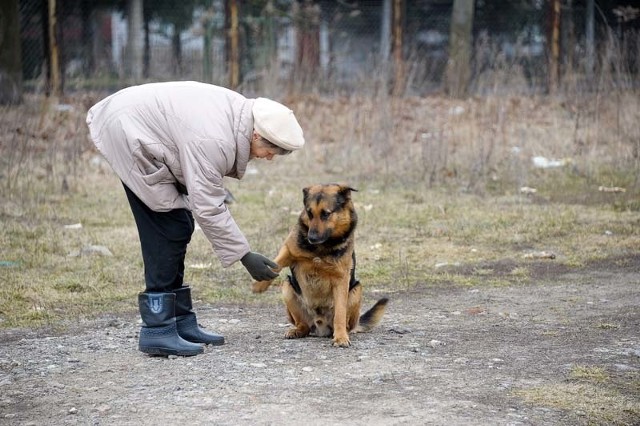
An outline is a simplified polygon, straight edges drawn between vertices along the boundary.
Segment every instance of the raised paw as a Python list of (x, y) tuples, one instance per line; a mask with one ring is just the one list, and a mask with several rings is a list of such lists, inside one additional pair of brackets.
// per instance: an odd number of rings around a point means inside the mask
[(255, 281), (252, 287), (252, 292), (255, 293), (261, 293), (267, 290), (271, 284), (273, 282), (269, 280), (265, 281)]

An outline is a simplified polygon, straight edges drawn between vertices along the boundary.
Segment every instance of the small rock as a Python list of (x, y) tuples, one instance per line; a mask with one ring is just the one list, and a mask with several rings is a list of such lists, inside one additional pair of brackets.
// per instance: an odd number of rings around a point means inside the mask
[(103, 414), (111, 410), (111, 408), (110, 406), (106, 404), (99, 405), (101, 406), (96, 407), (96, 411), (97, 411), (102, 414)]
[(556, 254), (550, 251), (540, 251), (538, 252), (534, 252), (525, 254), (523, 257), (526, 259), (554, 259), (556, 258)]
[(389, 329), (390, 332), (398, 334), (407, 334), (412, 332), (408, 329), (408, 328), (397, 325)]
[(303, 367), (302, 370), (303, 371), (305, 372), (309, 372), (313, 371), (313, 368), (308, 366), (307, 367)]
[(72, 407), (68, 410), (68, 414), (77, 414), (78, 411), (76, 407)]
[(252, 363), (250, 364), (252, 367), (259, 368), (265, 368), (266, 366), (266, 364), (264, 363)]

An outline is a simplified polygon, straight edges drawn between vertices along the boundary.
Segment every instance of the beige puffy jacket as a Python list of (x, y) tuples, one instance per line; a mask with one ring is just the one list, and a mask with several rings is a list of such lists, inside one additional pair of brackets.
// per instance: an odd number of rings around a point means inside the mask
[[(232, 217), (224, 202), (223, 176), (242, 179), (248, 162), (253, 126), (252, 108), (254, 100), (222, 87), (196, 82), (168, 82), (147, 84), (126, 88), (102, 100), (89, 110), (86, 119), (92, 140), (118, 176), (148, 207), (155, 211), (167, 211), (178, 208), (189, 208), (224, 266), (228, 267), (250, 251), (250, 246)], [(177, 190), (176, 181), (185, 186), (189, 195), (183, 195)]]

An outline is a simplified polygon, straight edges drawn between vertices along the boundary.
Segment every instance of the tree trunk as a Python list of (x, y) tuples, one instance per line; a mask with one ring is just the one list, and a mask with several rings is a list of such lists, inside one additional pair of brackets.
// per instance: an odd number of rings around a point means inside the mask
[(143, 76), (145, 79), (150, 77), (150, 64), (151, 60), (150, 39), (150, 31), (149, 24), (150, 18), (149, 14), (144, 14), (144, 18), (143, 29), (144, 33), (143, 46)]
[(19, 103), (22, 99), (22, 65), (21, 50), (20, 27), (18, 0), (8, 0), (0, 2), (0, 17), (4, 17), (5, 20), (4, 25), (0, 25), (0, 104), (5, 105)]
[(202, 24), (204, 28), (203, 37), (203, 82), (213, 82), (212, 49), (213, 27), (214, 10), (212, 4), (205, 12), (202, 19)]
[(593, 78), (595, 59), (595, 0), (587, 0), (586, 5), (585, 39), (586, 49), (586, 74), (588, 82), (592, 82)]
[(308, 87), (316, 83), (319, 75), (320, 65), (320, 23), (321, 13), (320, 6), (315, 4), (309, 0), (305, 0), (299, 8), (294, 10), (294, 18), (296, 26), (296, 43), (297, 47), (296, 56), (296, 81), (300, 84), (302, 88)]
[(392, 8), (392, 0), (383, 0), (382, 11), (381, 27), (380, 50), (381, 63), (385, 66), (387, 65), (390, 57), (392, 34), (391, 27), (393, 19)]
[(59, 97), (62, 93), (62, 75), (61, 71), (59, 42), (60, 36), (58, 21), (57, 4), (57, 0), (48, 0), (48, 34), (49, 54), (48, 61), (50, 73), (49, 76), (50, 76), (48, 84), (49, 90), (47, 94), (53, 97)]
[(172, 51), (173, 75), (177, 78), (181, 77), (182, 71), (182, 52), (181, 35), (182, 29), (178, 25), (174, 24), (174, 32), (172, 38)]
[(128, 0), (127, 5), (127, 35), (126, 58), (125, 67), (126, 77), (132, 78), (134, 82), (140, 82), (142, 79), (144, 66), (143, 65), (143, 0)]
[(561, 75), (564, 76), (573, 74), (575, 70), (575, 62), (574, 49), (576, 44), (575, 37), (575, 33), (573, 21), (573, 0), (564, 0), (565, 13), (562, 13), (561, 20), (561, 42), (560, 40), (562, 61), (561, 66)]
[(393, 0), (393, 47), (394, 69), (394, 87), (393, 92), (395, 96), (400, 96), (404, 94), (406, 77), (405, 74), (405, 66), (403, 52), (403, 39), (404, 19), (405, 9), (404, 0)]
[(229, 77), (229, 85), (231, 89), (236, 89), (240, 83), (240, 55), (239, 48), (240, 44), (239, 39), (239, 6), (237, 0), (226, 0), (225, 5), (225, 27), (227, 36), (226, 45), (227, 58)]
[(549, 48), (548, 74), (549, 78), (548, 85), (548, 89), (550, 94), (556, 93), (559, 87), (559, 74), (560, 52), (560, 34), (561, 12), (561, 0), (550, 0), (550, 27), (549, 31), (550, 35), (549, 39), (550, 43)]
[(450, 32), (449, 55), (445, 79), (445, 90), (451, 96), (457, 98), (464, 98), (468, 93), (471, 74), (471, 63), (473, 36), (474, 4), (474, 0), (454, 0), (452, 15)]
[(90, 76), (96, 68), (93, 46), (93, 40), (98, 37), (95, 37), (95, 13), (90, 2), (87, 0), (81, 0), (80, 7), (82, 19), (82, 48), (84, 59), (82, 66), (82, 71), (85, 78)]

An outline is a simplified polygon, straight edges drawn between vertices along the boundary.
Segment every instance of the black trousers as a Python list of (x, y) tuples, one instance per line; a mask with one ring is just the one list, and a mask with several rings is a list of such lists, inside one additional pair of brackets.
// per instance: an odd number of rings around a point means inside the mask
[(155, 212), (145, 205), (129, 188), (123, 185), (137, 226), (143, 258), (146, 292), (169, 292), (182, 286), (184, 277), (184, 263), (187, 247), (194, 230), (194, 220), (190, 211), (185, 209), (177, 209), (166, 212)]

